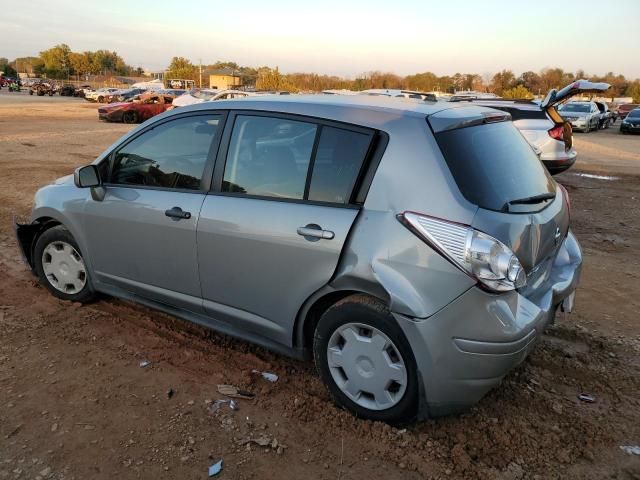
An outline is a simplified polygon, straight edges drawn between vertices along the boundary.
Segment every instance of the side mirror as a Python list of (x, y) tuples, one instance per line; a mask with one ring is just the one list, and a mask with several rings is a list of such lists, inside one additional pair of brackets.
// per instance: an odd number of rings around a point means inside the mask
[(74, 182), (77, 188), (89, 188), (98, 187), (102, 184), (98, 170), (96, 165), (89, 165), (77, 168), (74, 173)]

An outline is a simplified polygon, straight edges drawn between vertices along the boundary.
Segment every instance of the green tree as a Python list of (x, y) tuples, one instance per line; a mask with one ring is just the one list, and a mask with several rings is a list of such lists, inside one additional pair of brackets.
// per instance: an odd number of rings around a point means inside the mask
[(71, 68), (69, 60), (69, 57), (71, 50), (67, 44), (59, 44), (47, 50), (40, 52), (40, 57), (43, 62), (43, 72), (50, 78), (66, 78)]
[(532, 99), (533, 95), (527, 88), (522, 85), (518, 85), (510, 89), (504, 90), (502, 93), (502, 97), (506, 98), (517, 99)]
[(515, 76), (511, 70), (503, 70), (497, 73), (493, 76), (491, 86), (491, 90), (498, 95), (502, 95), (504, 91), (509, 89), (515, 86)]
[(0, 58), (0, 72), (3, 72), (4, 76), (11, 77), (16, 77), (17, 73), (15, 69), (11, 66), (8, 59), (6, 58)]
[(81, 53), (71, 52), (69, 55), (69, 61), (71, 68), (72, 73), (76, 75), (83, 75), (87, 74), (91, 72), (91, 59), (87, 53)]
[(187, 59), (183, 57), (173, 57), (173, 58), (167, 70), (166, 75), (167, 79), (181, 79), (196, 80), (196, 67)]
[(630, 84), (629, 85), (626, 90), (625, 95), (633, 98), (633, 102), (636, 103), (640, 103), (640, 80), (636, 80)]
[(541, 83), (540, 76), (536, 73), (532, 71), (526, 71), (521, 74), (517, 80), (517, 84), (521, 85), (531, 92), (538, 94), (547, 93), (541, 91)]
[(278, 67), (274, 69), (267, 67), (263, 67), (258, 70), (258, 74), (256, 82), (256, 90), (271, 90), (295, 92), (298, 91), (296, 87), (287, 76), (280, 74)]

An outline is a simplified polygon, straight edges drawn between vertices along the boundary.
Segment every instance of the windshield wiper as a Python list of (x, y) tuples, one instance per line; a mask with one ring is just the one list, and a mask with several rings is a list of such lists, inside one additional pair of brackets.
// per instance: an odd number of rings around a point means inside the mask
[(557, 194), (550, 192), (544, 193), (519, 199), (509, 201), (504, 204), (502, 211), (507, 212), (509, 211), (509, 205), (526, 204), (533, 204), (540, 203), (544, 201), (551, 200), (555, 198)]

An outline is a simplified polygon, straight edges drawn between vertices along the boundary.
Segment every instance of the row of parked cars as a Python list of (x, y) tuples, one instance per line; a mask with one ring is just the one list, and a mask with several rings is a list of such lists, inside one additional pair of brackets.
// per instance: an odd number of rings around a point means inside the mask
[(171, 89), (148, 91), (140, 89), (129, 89), (115, 92), (97, 91), (86, 95), (85, 99), (92, 101), (99, 101), (102, 96), (102, 103), (109, 103), (98, 108), (98, 116), (100, 120), (128, 123), (138, 123), (165, 111), (184, 106), (213, 101), (231, 99), (264, 94), (268, 92), (250, 92), (235, 90), (193, 89), (188, 91)]

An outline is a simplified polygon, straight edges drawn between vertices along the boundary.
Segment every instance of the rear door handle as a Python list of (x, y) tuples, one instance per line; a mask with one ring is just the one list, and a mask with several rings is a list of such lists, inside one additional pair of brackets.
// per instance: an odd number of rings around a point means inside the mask
[(323, 230), (319, 225), (315, 224), (309, 224), (304, 227), (300, 227), (297, 229), (297, 233), (302, 236), (306, 239), (312, 241), (316, 241), (320, 239), (330, 240), (334, 238), (335, 236), (334, 232), (329, 230)]
[(191, 213), (187, 211), (183, 211), (180, 207), (174, 207), (165, 211), (165, 215), (175, 220), (186, 219), (190, 219), (191, 217)]

